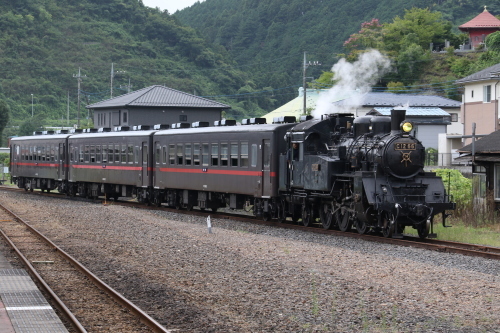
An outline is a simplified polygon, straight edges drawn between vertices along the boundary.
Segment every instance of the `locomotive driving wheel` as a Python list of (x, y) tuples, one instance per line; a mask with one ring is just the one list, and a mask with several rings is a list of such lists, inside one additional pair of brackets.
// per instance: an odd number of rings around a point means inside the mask
[(352, 227), (353, 219), (353, 213), (352, 213), (347, 210), (347, 207), (345, 207), (345, 208), (340, 214), (339, 225), (339, 229), (344, 232), (349, 231)]
[(313, 216), (313, 212), (310, 204), (306, 203), (302, 205), (302, 224), (307, 227), (311, 225), (313, 221), (314, 217)]
[(391, 214), (386, 213), (384, 214), (383, 223), (381, 229), (381, 231), (384, 237), (388, 238), (392, 237), (392, 236), (394, 232), (394, 216)]
[(369, 229), (369, 228), (366, 222), (359, 219), (356, 219), (356, 224), (355, 222), (356, 229), (359, 234), (366, 234)]
[(420, 224), (417, 228), (417, 231), (420, 239), (424, 239), (429, 236), (430, 230), (431, 220), (430, 218)]
[(337, 221), (336, 217), (334, 215), (338, 213), (336, 211), (335, 213), (335, 208), (333, 202), (327, 202), (321, 204), (319, 212), (320, 214), (320, 220), (324, 229), (332, 229), (335, 225)]

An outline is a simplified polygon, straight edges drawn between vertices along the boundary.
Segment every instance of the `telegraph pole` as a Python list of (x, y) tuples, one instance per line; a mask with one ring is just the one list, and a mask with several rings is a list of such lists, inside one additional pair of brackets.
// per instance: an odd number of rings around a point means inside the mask
[(110, 98), (113, 98), (113, 79), (115, 75), (123, 74), (127, 72), (125, 71), (114, 71), (114, 63), (112, 63), (111, 70), (111, 80)]
[(86, 75), (81, 76), (81, 69), (79, 66), (79, 71), (77, 75), (73, 74), (73, 78), (77, 78), (78, 85), (77, 100), (78, 104), (77, 123), (77, 127), (80, 128), (80, 87), (82, 80), (82, 78), (86, 77)]
[(307, 62), (306, 57), (306, 52), (304, 51), (303, 71), (303, 114), (306, 115), (307, 113), (306, 93), (306, 71), (309, 66), (318, 66), (322, 64), (318, 62), (320, 61), (309, 61), (309, 63)]

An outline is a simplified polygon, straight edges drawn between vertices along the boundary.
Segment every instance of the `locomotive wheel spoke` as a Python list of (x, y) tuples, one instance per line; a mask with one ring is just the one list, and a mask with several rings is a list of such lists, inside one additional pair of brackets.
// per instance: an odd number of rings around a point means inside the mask
[(382, 226), (382, 230), (381, 230), (384, 237), (388, 238), (392, 237), (394, 230), (394, 225), (392, 222), (392, 217), (390, 218), (386, 216), (385, 218), (384, 216), (384, 225)]
[(419, 236), (419, 238), (424, 239), (429, 235), (430, 229), (430, 224), (431, 224), (430, 220), (426, 220), (426, 221), (422, 223), (417, 227), (417, 231)]

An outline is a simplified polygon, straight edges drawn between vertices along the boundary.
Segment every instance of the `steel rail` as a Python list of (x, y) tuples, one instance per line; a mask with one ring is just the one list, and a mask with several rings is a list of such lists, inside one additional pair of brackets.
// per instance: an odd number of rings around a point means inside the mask
[[(213, 218), (231, 219), (239, 221), (290, 229), (296, 229), (311, 232), (360, 239), (382, 243), (433, 250), (438, 252), (453, 253), (496, 260), (500, 260), (500, 248), (472, 244), (447, 241), (432, 239), (422, 239), (410, 236), (406, 236), (402, 239), (388, 238), (367, 234), (359, 234), (355, 231), (351, 232), (344, 232), (336, 230), (326, 230), (322, 228), (306, 227), (300, 225), (287, 223), (280, 223), (276, 221), (264, 221), (251, 216), (223, 213), (220, 212), (216, 213), (196, 210), (192, 211), (179, 210), (163, 206), (159, 207), (149, 206), (135, 202), (125, 201), (112, 201), (109, 203), (125, 206), (132, 206), (136, 208), (151, 210), (160, 210), (174, 212), (180, 214), (186, 214), (200, 216), (206, 216), (210, 215)], [(61, 197), (58, 195), (54, 194), (54, 196)], [(48, 196), (53, 194), (44, 194)], [(32, 194), (34, 193), (26, 192)]]
[(55, 244), (36, 229), (26, 222), (16, 214), (2, 205), (0, 207), (2, 208), (27, 227), (31, 231), (49, 245), (53, 250), (58, 252), (81, 272), (86, 276), (98, 287), (104, 291), (117, 302), (129, 310), (141, 320), (141, 321), (155, 332), (162, 333), (169, 333), (169, 331), (143, 311), (120, 294), (92, 273), (75, 259)]

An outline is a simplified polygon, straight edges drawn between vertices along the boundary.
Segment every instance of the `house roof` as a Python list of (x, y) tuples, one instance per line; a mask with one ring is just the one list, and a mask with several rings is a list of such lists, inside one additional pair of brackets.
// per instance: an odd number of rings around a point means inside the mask
[(485, 9), (485, 10), (471, 20), (466, 23), (459, 26), (460, 31), (461, 30), (467, 30), (477, 28), (496, 28), (500, 29), (500, 20), (498, 19), (490, 13)]
[[(411, 107), (435, 107), (460, 108), (461, 102), (449, 99), (444, 97), (432, 95), (416, 95), (404, 94), (369, 92), (362, 97), (361, 105), (365, 107), (391, 107), (403, 105), (408, 105)], [(352, 100), (347, 98), (332, 104), (342, 106), (359, 105), (359, 99)]]
[[(475, 154), (483, 154), (500, 153), (500, 129), (476, 141), (475, 142)], [(458, 149), (458, 152), (463, 153), (472, 153), (472, 144), (470, 144)]]
[[(406, 116), (414, 116), (418, 117), (423, 116), (450, 116), (450, 114), (440, 108), (434, 108), (428, 107), (430, 108), (420, 107), (410, 107), (406, 109)], [(390, 116), (391, 114), (392, 107), (376, 107), (366, 114), (369, 115), (377, 115)]]
[(97, 109), (119, 107), (175, 107), (198, 108), (207, 108), (230, 109), (228, 105), (193, 95), (160, 85), (154, 85), (133, 92), (86, 106), (89, 109)]
[(500, 63), (495, 65), (494, 65), (482, 70), (472, 74), (464, 78), (454, 81), (458, 84), (463, 84), (471, 82), (488, 80), (497, 79), (500, 77)]

